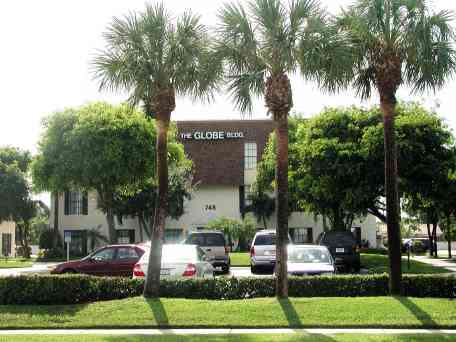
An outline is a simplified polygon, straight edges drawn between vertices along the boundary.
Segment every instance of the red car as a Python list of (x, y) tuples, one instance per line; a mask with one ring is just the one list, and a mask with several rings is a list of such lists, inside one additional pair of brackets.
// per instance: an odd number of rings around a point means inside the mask
[(136, 245), (123, 245), (110, 245), (100, 248), (82, 259), (78, 260), (61, 263), (51, 270), (51, 274), (76, 273), (80, 273), (98, 276), (120, 276), (131, 277), (133, 268), (134, 266), (145, 252), (147, 247)]

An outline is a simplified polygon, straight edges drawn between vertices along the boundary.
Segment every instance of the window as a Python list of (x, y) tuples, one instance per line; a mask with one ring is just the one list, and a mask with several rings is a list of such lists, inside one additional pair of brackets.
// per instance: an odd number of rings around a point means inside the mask
[(2, 255), (5, 256), (10, 256), (12, 253), (12, 234), (8, 233), (3, 233), (1, 238), (2, 244)]
[(169, 243), (178, 242), (182, 240), (182, 238), (183, 234), (182, 229), (165, 229), (165, 243)]
[(313, 228), (309, 227), (305, 228), (296, 228), (292, 229), (293, 235), (293, 241), (298, 244), (301, 243), (313, 243)]
[(135, 231), (133, 230), (127, 230), (123, 229), (125, 230), (117, 230), (117, 242), (120, 244), (125, 244), (134, 243), (135, 239)]
[(135, 249), (134, 248), (126, 247), (121, 247), (117, 249), (117, 259), (138, 259), (139, 257)]
[(96, 253), (92, 256), (93, 259), (101, 261), (108, 261), (113, 259), (115, 250), (114, 248), (106, 248)]
[(64, 237), (66, 232), (71, 234), (71, 242), (69, 245), (70, 251), (70, 255), (73, 256), (85, 256), (87, 253), (87, 234), (86, 230), (64, 230)]
[(252, 186), (248, 185), (246, 185), (244, 191), (244, 206), (247, 207), (251, 205), (252, 203), (251, 197), (253, 193), (252, 188)]
[(88, 201), (87, 194), (79, 191), (65, 191), (64, 215), (88, 215)]
[(256, 169), (257, 163), (257, 144), (255, 143), (245, 143), (245, 151), (244, 158), (245, 156), (244, 163), (244, 167), (246, 170), (251, 169)]

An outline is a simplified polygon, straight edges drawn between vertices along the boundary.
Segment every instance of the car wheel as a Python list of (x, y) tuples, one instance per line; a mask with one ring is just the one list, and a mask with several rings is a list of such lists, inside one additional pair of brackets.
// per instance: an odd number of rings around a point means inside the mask
[(258, 267), (253, 265), (251, 265), (251, 273), (253, 274), (257, 274), (258, 272)]
[(76, 274), (77, 272), (73, 269), (66, 269), (62, 271), (62, 274)]
[(225, 265), (223, 266), (222, 267), (222, 274), (229, 274), (230, 270), (230, 266), (229, 265)]

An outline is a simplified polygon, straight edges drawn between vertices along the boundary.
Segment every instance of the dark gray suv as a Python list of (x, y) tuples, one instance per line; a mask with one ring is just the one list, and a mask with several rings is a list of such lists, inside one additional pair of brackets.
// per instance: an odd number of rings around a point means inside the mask
[(326, 246), (329, 250), (334, 260), (336, 267), (347, 272), (353, 271), (358, 272), (360, 269), (360, 256), (359, 249), (354, 236), (350, 231), (330, 231), (321, 233), (317, 239), (317, 244)]

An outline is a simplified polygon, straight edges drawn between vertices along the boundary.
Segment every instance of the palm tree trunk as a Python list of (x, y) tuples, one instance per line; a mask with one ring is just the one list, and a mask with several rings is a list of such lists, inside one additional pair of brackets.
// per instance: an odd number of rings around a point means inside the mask
[(401, 292), (401, 242), (399, 222), (399, 203), (397, 179), (397, 150), (395, 139), (394, 123), (395, 109), (395, 97), (381, 96), (381, 109), (383, 113), (384, 131), (385, 167), (385, 184), (387, 227), (388, 242), (389, 262), (389, 286), (391, 295), (399, 295)]
[(156, 147), (157, 159), (158, 191), (158, 198), (156, 210), (155, 219), (152, 235), (151, 247), (147, 275), (143, 295), (147, 298), (157, 298), (159, 297), (162, 248), (164, 232), (167, 207), (168, 191), (168, 173), (167, 150), (167, 137), (170, 113), (167, 113), (167, 119), (163, 120), (158, 113), (156, 122), (157, 128), (157, 149)]
[(276, 133), (277, 141), (277, 159), (276, 172), (277, 194), (276, 198), (277, 204), (277, 223), (276, 234), (277, 238), (276, 249), (276, 294), (278, 298), (288, 298), (287, 259), (288, 229), (288, 117), (287, 113), (273, 114), (277, 121)]
[(107, 223), (108, 227), (109, 237), (109, 243), (112, 244), (116, 244), (117, 242), (116, 231), (115, 226), (114, 213), (112, 209), (110, 208), (108, 208), (106, 214)]
[(433, 244), (432, 233), (431, 235), (430, 224), (428, 220), (426, 223), (428, 236), (429, 246), (429, 256), (433, 257), (433, 247), (432, 249)]
[(434, 257), (438, 257), (437, 240), (436, 234), (437, 228), (437, 222), (433, 222), (432, 238), (433, 242), (432, 246), (434, 253)]
[(451, 240), (452, 234), (450, 234), (451, 230), (450, 225), (451, 224), (450, 220), (450, 216), (448, 214), (447, 217), (447, 230), (446, 235), (448, 246), (448, 256), (450, 260), (452, 257), (451, 248)]
[(143, 230), (143, 226), (141, 222), (141, 220), (138, 215), (138, 223), (139, 229), (140, 241), (142, 242), (144, 241)]
[(53, 193), (54, 201), (54, 224), (53, 228), (54, 234), (52, 243), (52, 247), (55, 248), (57, 247), (58, 237), (57, 239), (59, 232), (59, 195), (58, 191)]

